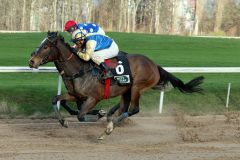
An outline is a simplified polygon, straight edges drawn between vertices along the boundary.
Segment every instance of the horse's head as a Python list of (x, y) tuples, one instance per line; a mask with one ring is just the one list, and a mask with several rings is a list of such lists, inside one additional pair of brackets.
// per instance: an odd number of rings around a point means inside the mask
[(29, 66), (32, 68), (37, 68), (41, 65), (46, 64), (46, 63), (54, 61), (58, 59), (58, 49), (57, 46), (56, 48), (57, 42), (60, 37), (58, 34), (58, 32), (48, 32), (47, 35), (47, 37), (42, 41), (40, 45), (36, 50), (31, 53), (31, 56), (29, 62)]

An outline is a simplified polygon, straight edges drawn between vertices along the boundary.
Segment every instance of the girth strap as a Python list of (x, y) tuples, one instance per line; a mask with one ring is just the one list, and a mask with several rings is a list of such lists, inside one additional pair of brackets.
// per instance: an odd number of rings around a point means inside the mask
[(86, 73), (82, 70), (81, 69), (78, 73), (73, 75), (72, 78), (73, 79), (80, 77), (81, 77)]
[(71, 76), (68, 76), (64, 75), (63, 78), (68, 80), (72, 80), (83, 76), (85, 74), (84, 70), (80, 70), (79, 72)]

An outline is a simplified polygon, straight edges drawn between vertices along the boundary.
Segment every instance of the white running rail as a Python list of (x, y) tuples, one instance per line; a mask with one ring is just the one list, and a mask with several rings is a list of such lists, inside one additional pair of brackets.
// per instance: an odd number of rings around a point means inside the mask
[[(240, 73), (240, 67), (163, 67), (163, 69), (164, 69), (171, 73)], [(39, 69), (32, 69), (28, 67), (21, 67), (17, 66), (13, 67), (4, 66), (0, 67), (0, 72), (10, 73), (15, 72), (43, 72), (47, 73), (52, 72), (58, 72), (56, 68), (54, 67), (39, 67)], [(162, 113), (164, 91), (161, 91), (160, 98), (159, 109), (159, 113)], [(57, 93), (58, 95), (61, 94), (61, 90), (62, 80), (60, 75), (59, 78), (58, 85), (58, 89)], [(231, 84), (230, 82), (228, 86), (228, 91), (226, 101), (226, 107), (228, 108), (230, 92), (230, 88)], [(60, 106), (59, 101), (58, 103), (58, 109)]]

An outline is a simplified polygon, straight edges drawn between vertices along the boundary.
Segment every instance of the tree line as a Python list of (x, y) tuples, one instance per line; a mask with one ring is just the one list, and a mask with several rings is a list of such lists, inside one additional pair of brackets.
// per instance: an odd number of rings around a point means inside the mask
[(141, 32), (163, 34), (184, 34), (207, 35), (212, 34), (219, 35), (240, 36), (240, 5), (239, 0), (51, 0), (0, 0), (0, 11), (1, 15), (0, 20), (0, 30), (29, 31), (41, 31), (54, 30), (63, 31), (64, 25), (67, 20), (72, 19), (80, 23), (89, 22), (98, 23), (105, 31), (130, 32)]

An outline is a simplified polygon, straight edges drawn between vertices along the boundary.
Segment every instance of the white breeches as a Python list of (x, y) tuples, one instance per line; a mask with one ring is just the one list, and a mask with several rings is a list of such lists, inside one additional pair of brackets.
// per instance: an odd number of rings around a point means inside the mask
[(109, 59), (114, 57), (118, 55), (119, 49), (116, 43), (115, 44), (114, 40), (109, 48), (94, 52), (91, 56), (92, 60), (97, 64), (100, 65), (100, 63), (104, 62), (105, 59)]

